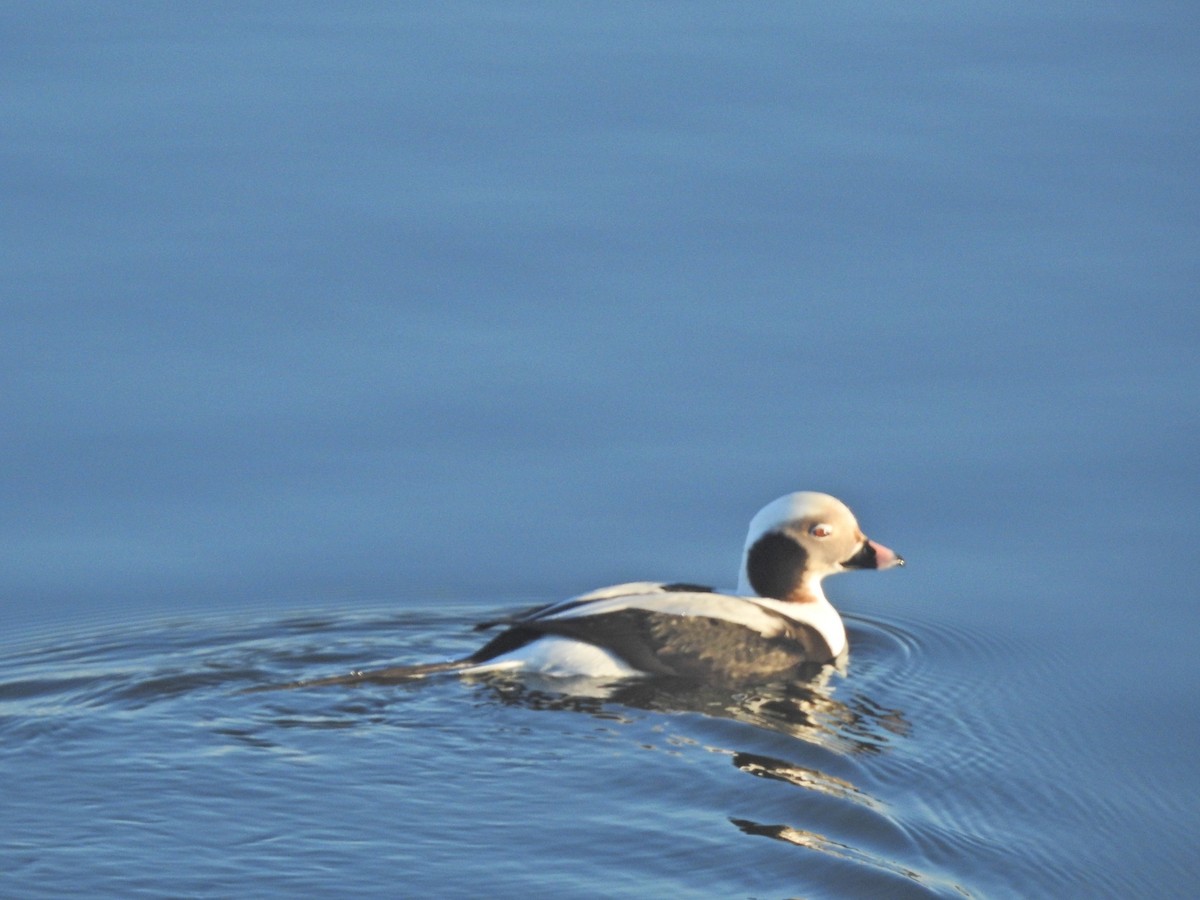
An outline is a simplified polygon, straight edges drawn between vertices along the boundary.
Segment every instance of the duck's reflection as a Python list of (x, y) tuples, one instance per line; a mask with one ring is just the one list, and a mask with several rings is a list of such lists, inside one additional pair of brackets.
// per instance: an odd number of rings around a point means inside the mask
[(825, 773), (817, 769), (762, 755), (736, 751), (733, 755), (733, 763), (736, 768), (753, 776), (782, 782), (842, 800), (850, 800), (873, 808), (879, 806), (875, 800), (848, 780)]
[(844, 753), (880, 753), (910, 729), (901, 711), (885, 707), (861, 695), (850, 693), (846, 701), (835, 697), (834, 679), (839, 677), (839, 669), (827, 664), (799, 672), (789, 680), (757, 685), (715, 685), (679, 679), (655, 678), (609, 683), (588, 679), (575, 679), (490, 676), (477, 678), (498, 702), (534, 709), (571, 710), (609, 718), (621, 718), (620, 707), (666, 713), (691, 712), (732, 720), (779, 732)]

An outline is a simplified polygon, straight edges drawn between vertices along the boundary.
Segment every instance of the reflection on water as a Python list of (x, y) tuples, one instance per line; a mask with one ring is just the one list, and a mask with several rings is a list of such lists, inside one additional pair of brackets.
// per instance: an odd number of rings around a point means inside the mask
[(868, 853), (814, 832), (790, 826), (777, 824), (762, 824), (743, 819), (731, 818), (730, 822), (745, 834), (771, 838), (871, 868), (909, 880), (934, 895), (951, 894), (964, 897), (972, 897), (971, 892), (961, 885), (934, 878), (884, 858)]
[(591, 679), (557, 679), (532, 676), (490, 675), (476, 679), (489, 687), (498, 701), (538, 709), (567, 709), (596, 715), (610, 713), (613, 705), (664, 713), (690, 712), (730, 719), (795, 737), (845, 753), (878, 753), (910, 729), (901, 711), (887, 708), (856, 693), (847, 702), (836, 697), (835, 678), (839, 683), (846, 674), (829, 665), (798, 674), (794, 679), (735, 689), (681, 679), (649, 678), (612, 683)]
[[(789, 680), (736, 689), (660, 677), (606, 684), (592, 679), (562, 679), (494, 674), (474, 679), (490, 702), (540, 711), (568, 711), (598, 718), (629, 722), (635, 710), (666, 714), (689, 713), (738, 722), (787, 736), (833, 752), (836, 758), (882, 755), (909, 735), (913, 728), (902, 711), (877, 702), (849, 686), (853, 683), (853, 664), (844, 660), (840, 666), (816, 667)], [(871, 871), (894, 896), (914, 891), (923, 895), (971, 897), (972, 893), (958, 881), (905, 864), (867, 848), (873, 835), (906, 833), (887, 804), (848, 776), (834, 774), (814, 764), (708, 743), (704, 749), (729, 758), (735, 770), (758, 779), (780, 783), (834, 803), (841, 811), (833, 814), (843, 831), (842, 841), (798, 824), (767, 824), (731, 815), (727, 818), (742, 834), (772, 838)], [(878, 638), (887, 631), (861, 619), (856, 628), (876, 631)], [(794, 812), (800, 818), (817, 815), (809, 805), (799, 805)], [(851, 842), (856, 834), (864, 841), (861, 847)]]
[(817, 769), (762, 755), (745, 752), (735, 752), (733, 756), (733, 765), (741, 771), (754, 776), (783, 782), (790, 785), (824, 794), (840, 800), (849, 800), (876, 809), (882, 808), (882, 804), (848, 780), (828, 774)]

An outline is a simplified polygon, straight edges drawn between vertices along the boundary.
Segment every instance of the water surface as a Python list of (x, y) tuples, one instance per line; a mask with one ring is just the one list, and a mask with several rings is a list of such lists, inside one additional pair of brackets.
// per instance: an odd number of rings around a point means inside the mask
[[(1191, 836), (1198, 831), (1195, 504), (1200, 454), (1197, 283), (1197, 13), (1177, 2), (748, 10), (724, 3), (507, 4), (454, 2), (419, 11), (307, 3), (113, 8), (51, 2), (0, 7), (3, 487), (0, 491), (0, 779), (0, 894), (23, 896), (429, 895), (706, 896), (1194, 896), (1200, 883)], [(327, 691), (241, 694), (246, 686), (465, 653), (476, 619), (629, 579), (732, 583), (747, 519), (766, 501), (797, 488), (829, 491), (848, 501), (869, 533), (910, 560), (905, 571), (839, 577), (828, 592), (850, 618), (852, 650), (847, 670), (742, 696), (448, 679)]]

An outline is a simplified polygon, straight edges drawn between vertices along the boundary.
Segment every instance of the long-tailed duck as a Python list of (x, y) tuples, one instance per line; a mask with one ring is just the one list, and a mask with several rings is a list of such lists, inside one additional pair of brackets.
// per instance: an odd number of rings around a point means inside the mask
[(848, 647), (843, 621), (821, 589), (825, 576), (852, 569), (882, 569), (904, 565), (904, 560), (892, 550), (865, 537), (848, 506), (828, 494), (798, 491), (771, 502), (752, 518), (744, 548), (737, 591), (733, 595), (695, 584), (640, 582), (621, 584), (476, 626), (481, 630), (504, 625), (504, 629), (471, 656), (448, 662), (390, 668), (298, 683), (302, 685), (403, 680), (438, 672), (474, 673), (520, 671), (553, 676), (619, 677), (656, 675), (720, 681), (743, 681), (777, 677), (807, 665), (820, 665), (837, 659)]

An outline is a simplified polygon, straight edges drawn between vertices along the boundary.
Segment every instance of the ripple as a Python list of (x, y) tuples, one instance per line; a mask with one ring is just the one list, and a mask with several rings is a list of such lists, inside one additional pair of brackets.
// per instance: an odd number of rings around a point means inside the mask
[[(851, 705), (858, 691), (901, 709), (913, 728), (911, 739), (856, 779), (863, 789), (893, 797), (894, 811), (926, 858), (953, 867), (955, 860), (975, 859), (982, 871), (1011, 871), (1012, 879), (1054, 884), (1055, 895), (1119, 895), (1128, 891), (1129, 877), (1116, 869), (1063, 865), (1064, 858), (1086, 858), (1094, 849), (1077, 835), (1098, 833), (1121, 834), (1135, 803), (1115, 798), (1134, 797), (1145, 784), (1144, 796), (1151, 796), (1155, 773), (1134, 767), (1110, 774), (1111, 783), (1098, 793), (1081, 793), (1073, 788), (1079, 768), (1098, 765), (1096, 746), (1111, 745), (1111, 737), (1096, 733), (1092, 738), (1067, 724), (1080, 720), (1079, 710), (1105, 702), (1087, 682), (1068, 677), (1078, 662), (1078, 649), (1048, 638), (937, 622), (912, 622), (899, 618), (848, 616), (852, 651), (844, 701)], [(907, 784), (932, 785), (934, 790), (906, 796), (895, 788)], [(1064, 727), (1033, 727), (1032, 722), (1053, 723), (1056, 717)]]
[(900, 618), (847, 616), (852, 649), (850, 664), (851, 674), (844, 686), (860, 699), (853, 702), (870, 703), (882, 697), (886, 706), (895, 706), (906, 719), (919, 719), (922, 728), (934, 728), (946, 737), (938, 744), (945, 757), (933, 761), (937, 764), (960, 766), (984, 762), (996, 750), (995, 725), (985, 711), (994, 708), (997, 691), (1005, 688), (997, 683), (992, 672), (1006, 671), (1020, 654), (1018, 641), (1004, 639), (991, 632), (943, 623), (912, 623)]
[(770, 838), (820, 853), (897, 880), (896, 890), (902, 887), (917, 886), (930, 896), (946, 896), (971, 897), (971, 893), (963, 886), (951, 880), (924, 873), (895, 861), (851, 846), (810, 830), (783, 824), (764, 824), (745, 819), (731, 818), (730, 822), (745, 834)]
[(968, 667), (974, 670), (991, 669), (995, 663), (1016, 655), (1016, 639), (1005, 640), (992, 632), (941, 622), (913, 622), (897, 617), (846, 615), (851, 651), (851, 663), (857, 677), (866, 680), (877, 678), (904, 684), (909, 691), (927, 689), (940, 693), (955, 686), (947, 684), (946, 673)]

